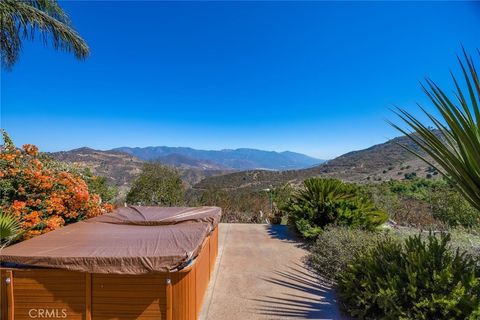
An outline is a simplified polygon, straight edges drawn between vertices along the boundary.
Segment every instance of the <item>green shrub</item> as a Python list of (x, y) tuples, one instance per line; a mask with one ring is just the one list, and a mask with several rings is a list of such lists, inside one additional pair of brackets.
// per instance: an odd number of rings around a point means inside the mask
[(480, 225), (480, 212), (476, 209), (456, 190), (452, 188), (437, 188), (436, 190), (432, 190), (429, 201), (431, 205), (433, 216), (440, 221), (451, 227), (457, 227), (459, 226), (469, 228), (475, 227)]
[(377, 207), (387, 212), (391, 218), (400, 225), (441, 229), (447, 227), (458, 227), (473, 228), (480, 225), (480, 213), (445, 179), (433, 179), (417, 178), (417, 179), (406, 181), (391, 181), (380, 184), (369, 184), (364, 187), (364, 192), (372, 198)]
[(417, 176), (415, 172), (410, 172), (412, 173), (408, 173), (404, 174), (404, 178), (407, 180), (412, 180), (416, 178)]
[(379, 241), (383, 240), (388, 236), (384, 233), (372, 232), (368, 231), (343, 227), (329, 226), (318, 237), (317, 241), (311, 246), (309, 255), (307, 258), (307, 264), (311, 267), (321, 276), (331, 281), (335, 282), (339, 274), (344, 271), (354, 258), (364, 253), (369, 249), (375, 246)]
[(338, 289), (339, 295), (345, 308), (351, 315), (363, 319), (478, 319), (480, 315), (480, 269), (470, 256), (457, 250), (455, 252), (449, 249), (450, 236), (446, 235), (439, 237), (430, 234), (425, 241), (419, 236), (411, 236), (403, 243), (389, 239), (380, 243), (362, 255), (357, 256), (344, 272), (340, 274), (338, 281)]
[(289, 215), (289, 220), (296, 228), (302, 236), (308, 239), (316, 238), (322, 231), (324, 227), (330, 224), (335, 224), (345, 226), (362, 228), (368, 230), (373, 230), (382, 224), (387, 221), (388, 217), (386, 213), (377, 209), (372, 200), (360, 193), (360, 189), (355, 185), (344, 183), (338, 180), (332, 179), (311, 178), (304, 181), (303, 188), (296, 192), (289, 200), (284, 209)]
[(106, 177), (102, 176), (95, 176), (88, 168), (81, 173), (84, 179), (88, 186), (90, 192), (97, 194), (101, 197), (102, 201), (107, 202), (113, 202), (118, 195), (118, 188), (115, 186), (109, 185)]
[(184, 189), (181, 178), (177, 171), (175, 169), (156, 163), (147, 163), (144, 166), (140, 174), (134, 182), (126, 198), (127, 203), (132, 204), (166, 206), (174, 206), (184, 204)]

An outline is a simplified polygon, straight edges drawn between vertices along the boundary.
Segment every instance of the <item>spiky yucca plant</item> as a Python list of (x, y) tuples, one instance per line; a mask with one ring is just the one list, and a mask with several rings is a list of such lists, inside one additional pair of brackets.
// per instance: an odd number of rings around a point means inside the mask
[(393, 123), (391, 125), (407, 136), (436, 161), (439, 165), (435, 164), (413, 150), (405, 148), (451, 179), (455, 186), (461, 193), (476, 209), (480, 210), (480, 81), (472, 57), (463, 50), (464, 60), (458, 59), (465, 82), (465, 89), (461, 87), (455, 76), (452, 74), (453, 81), (456, 89), (455, 98), (451, 98), (430, 79), (426, 78), (426, 85), (421, 85), (424, 91), (440, 114), (440, 119), (434, 116), (420, 105), (421, 109), (434, 124), (436, 131), (421, 122), (410, 113), (403, 109), (399, 108), (394, 112), (412, 129), (408, 131)]

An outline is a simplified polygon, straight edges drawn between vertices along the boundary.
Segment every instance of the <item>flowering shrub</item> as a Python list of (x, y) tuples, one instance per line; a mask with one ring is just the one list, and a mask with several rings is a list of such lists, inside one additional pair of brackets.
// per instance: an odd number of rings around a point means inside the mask
[(112, 210), (112, 206), (108, 203), (102, 204), (100, 197), (96, 194), (89, 193), (88, 185), (76, 171), (70, 170), (40, 154), (37, 147), (33, 145), (24, 145), (21, 149), (17, 149), (7, 134), (3, 131), (4, 145), (0, 152), (0, 206), (3, 211), (16, 217), (22, 230), (21, 238), (25, 239), (54, 230), (66, 224), (93, 217)]

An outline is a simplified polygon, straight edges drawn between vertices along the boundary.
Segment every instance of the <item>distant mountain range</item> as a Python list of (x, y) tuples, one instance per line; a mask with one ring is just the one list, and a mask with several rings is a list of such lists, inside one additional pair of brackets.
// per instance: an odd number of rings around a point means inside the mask
[(298, 184), (310, 177), (331, 177), (352, 182), (375, 182), (404, 179), (406, 175), (414, 173), (417, 177), (427, 177), (435, 178), (440, 176), (434, 169), (399, 145), (402, 145), (414, 150), (423, 156), (431, 160), (416, 144), (406, 137), (402, 136), (360, 151), (353, 151), (314, 167), (298, 170), (277, 171), (253, 170), (233, 173), (225, 175), (206, 178), (193, 187), (197, 189), (218, 188), (230, 189), (245, 188), (261, 189), (281, 184), (288, 183)]
[[(121, 148), (105, 151), (83, 148), (60, 152), (50, 154), (57, 160), (72, 163), (82, 167), (88, 167), (97, 175), (107, 176), (111, 184), (119, 186), (123, 195), (128, 189), (131, 183), (141, 170), (144, 161), (155, 161), (178, 169), (186, 186), (196, 189), (221, 188), (226, 189), (251, 188), (256, 190), (286, 183), (300, 184), (306, 178), (319, 176), (324, 177), (332, 177), (353, 182), (375, 182), (404, 179), (406, 175), (435, 178), (440, 176), (435, 170), (399, 145), (407, 146), (426, 156), (408, 137), (399, 137), (363, 150), (350, 152), (341, 156), (317, 165), (309, 166), (320, 161), (304, 155), (291, 152), (272, 152), (249, 149), (206, 151), (187, 148), (154, 147), (140, 148)], [(303, 169), (289, 170), (271, 170), (275, 168), (297, 167), (303, 164)], [(253, 167), (266, 169), (244, 170)]]
[(81, 167), (90, 168), (94, 174), (107, 177), (110, 184), (118, 186), (121, 194), (125, 194), (134, 178), (139, 174), (145, 161), (152, 161), (177, 168), (185, 184), (190, 187), (196, 184), (205, 178), (212, 176), (226, 174), (242, 170), (246, 170), (254, 168), (264, 168), (270, 170), (279, 170), (287, 168), (309, 167), (323, 161), (293, 152), (273, 152), (251, 149), (245, 149), (214, 151), (197, 150), (189, 148), (156, 147), (138, 148), (118, 148), (106, 151), (92, 149), (87, 147), (72, 150), (50, 153), (53, 158), (59, 161), (71, 163)]
[(126, 153), (146, 161), (157, 161), (176, 166), (181, 166), (188, 165), (192, 167), (209, 169), (226, 170), (224, 169), (239, 170), (264, 169), (269, 170), (287, 170), (307, 168), (320, 164), (325, 161), (302, 154), (288, 151), (283, 152), (267, 151), (243, 148), (239, 149), (211, 150), (200, 150), (182, 147), (171, 147), (160, 146), (156, 147), (146, 147), (142, 148), (136, 147), (126, 147), (116, 148), (109, 151)]

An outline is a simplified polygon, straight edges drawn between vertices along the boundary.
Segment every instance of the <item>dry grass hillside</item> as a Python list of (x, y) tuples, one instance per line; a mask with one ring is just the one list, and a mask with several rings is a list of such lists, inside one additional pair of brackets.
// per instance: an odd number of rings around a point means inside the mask
[(362, 183), (369, 182), (378, 182), (393, 179), (398, 180), (405, 179), (405, 175), (410, 175), (414, 174), (419, 177), (429, 177), (434, 178), (439, 175), (424, 162), (400, 146), (402, 145), (415, 150), (424, 155), (412, 141), (406, 137), (399, 137), (363, 150), (350, 152), (320, 165), (308, 169), (284, 171), (280, 172), (272, 171), (258, 170), (239, 172), (226, 175), (207, 178), (196, 185), (195, 189), (224, 188), (222, 189), (251, 188), (259, 189), (286, 183), (298, 184), (307, 178), (317, 176), (338, 178), (346, 181)]
[(74, 150), (58, 152), (49, 154), (56, 160), (72, 164), (82, 168), (88, 168), (96, 175), (107, 177), (109, 184), (117, 186), (120, 194), (126, 194), (129, 188), (131, 182), (140, 172), (144, 162), (136, 157), (124, 153), (116, 152), (108, 152), (96, 150), (88, 148), (79, 148)]
[[(141, 171), (144, 161), (136, 157), (123, 152), (109, 151), (102, 151), (84, 147), (72, 150), (53, 153), (50, 154), (55, 160), (72, 164), (82, 168), (88, 168), (96, 175), (107, 177), (109, 184), (118, 186), (120, 195), (125, 195), (128, 191), (132, 182)], [(221, 169), (203, 169), (205, 166), (205, 162), (177, 162), (180, 164), (175, 166), (179, 172), (186, 186), (189, 187), (210, 176), (222, 174), (231, 173), (231, 170)], [(173, 166), (170, 161), (163, 162), (160, 160), (163, 164)], [(195, 167), (198, 164), (199, 168)]]

